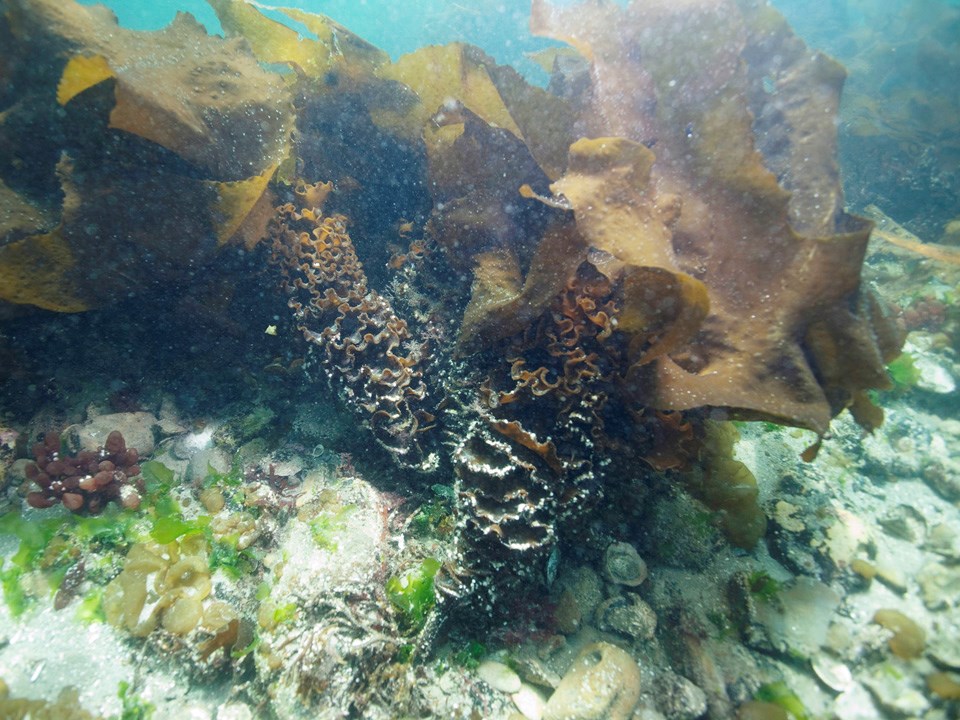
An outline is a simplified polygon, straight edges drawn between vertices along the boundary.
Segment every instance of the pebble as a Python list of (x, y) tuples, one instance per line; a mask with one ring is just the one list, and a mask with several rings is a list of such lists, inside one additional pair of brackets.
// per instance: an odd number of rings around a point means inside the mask
[(949, 605), (954, 602), (956, 598), (960, 598), (960, 567), (948, 567), (940, 563), (932, 562), (923, 567), (917, 575), (916, 579), (922, 591), (924, 603), (928, 609), (935, 610)]
[(657, 625), (657, 618), (655, 613), (649, 605), (638, 596), (632, 593), (617, 595), (605, 601), (596, 609), (596, 625), (602, 630), (613, 632), (638, 640), (649, 639), (654, 636)]
[(546, 707), (546, 700), (540, 691), (530, 685), (522, 684), (519, 690), (510, 696), (516, 707), (527, 720), (542, 720)]
[(547, 703), (542, 720), (629, 720), (639, 700), (641, 689), (641, 677), (640, 670), (633, 658), (623, 649), (606, 642), (598, 642), (587, 646), (574, 662)]
[(655, 684), (657, 706), (667, 720), (693, 720), (703, 715), (707, 709), (707, 701), (705, 692), (687, 678), (672, 672), (668, 672), (657, 678)]
[(491, 660), (486, 660), (477, 667), (476, 673), (480, 678), (494, 689), (504, 693), (510, 694), (519, 692), (522, 684), (519, 676), (513, 670), (503, 663)]
[(128, 448), (136, 448), (141, 458), (153, 453), (155, 447), (154, 436), (154, 428), (159, 426), (160, 420), (150, 412), (127, 412), (102, 415), (91, 418), (87, 423), (75, 429), (77, 440), (82, 450), (94, 451), (103, 446), (110, 432), (117, 430), (121, 432)]

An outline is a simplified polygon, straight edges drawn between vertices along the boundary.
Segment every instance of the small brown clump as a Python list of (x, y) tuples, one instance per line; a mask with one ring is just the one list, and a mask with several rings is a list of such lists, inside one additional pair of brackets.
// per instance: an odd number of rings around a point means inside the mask
[(748, 701), (739, 707), (737, 713), (737, 720), (786, 720), (790, 717), (786, 711), (780, 706), (770, 702), (752, 701)]
[(873, 617), (873, 621), (894, 633), (888, 642), (890, 648), (894, 655), (902, 659), (914, 659), (920, 657), (923, 651), (925, 643), (925, 633), (919, 625), (901, 612), (891, 609), (878, 609)]
[(39, 490), (28, 493), (26, 502), (34, 508), (48, 508), (60, 502), (73, 512), (100, 513), (111, 500), (117, 500), (124, 508), (135, 509), (139, 507), (144, 489), (139, 466), (139, 456), (136, 448), (127, 448), (122, 434), (115, 430), (109, 434), (103, 447), (96, 451), (81, 451), (74, 456), (61, 452), (61, 442), (59, 433), (47, 433), (43, 441), (33, 446), (34, 462), (26, 466), (26, 477), (38, 486)]
[(935, 672), (927, 677), (926, 683), (929, 690), (938, 697), (945, 700), (956, 700), (960, 699), (960, 679), (954, 674), (943, 672)]
[(851, 570), (858, 575), (871, 582), (877, 574), (877, 568), (869, 562), (860, 558), (857, 558), (852, 561), (850, 565)]

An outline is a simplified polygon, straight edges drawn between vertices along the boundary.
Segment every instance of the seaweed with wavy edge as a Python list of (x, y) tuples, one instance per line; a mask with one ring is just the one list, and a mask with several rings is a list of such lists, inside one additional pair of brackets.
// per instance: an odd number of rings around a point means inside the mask
[[(288, 204), (279, 208), (270, 230), (273, 239), (272, 260), (283, 274), (290, 307), (306, 340), (322, 353), (321, 363), (336, 377), (335, 387), (349, 404), (360, 410), (378, 441), (409, 465), (429, 467), (435, 462), (421, 446), (418, 436), (431, 427), (434, 417), (425, 408), (427, 393), (420, 368), (424, 348), (412, 339), (406, 322), (398, 317), (385, 297), (368, 287), (365, 274), (346, 229), (346, 219), (341, 216), (323, 216), (318, 208), (301, 208)], [(318, 193), (316, 186), (303, 185), (297, 200), (316, 203), (326, 193)]]

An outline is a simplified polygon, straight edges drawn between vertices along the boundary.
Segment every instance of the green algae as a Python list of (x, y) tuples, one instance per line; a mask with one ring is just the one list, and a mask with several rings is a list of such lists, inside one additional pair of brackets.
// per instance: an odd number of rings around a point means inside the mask
[(453, 663), (459, 666), (470, 670), (474, 670), (479, 666), (481, 661), (487, 654), (487, 647), (482, 643), (472, 640), (465, 645), (453, 654), (452, 659)]
[(768, 602), (773, 600), (782, 590), (782, 584), (764, 571), (754, 571), (748, 576), (747, 581), (750, 593), (760, 599)]
[(0, 534), (15, 537), (18, 542), (17, 549), (0, 571), (0, 584), (6, 604), (14, 617), (19, 617), (33, 605), (37, 598), (24, 587), (24, 580), (30, 573), (40, 573), (52, 594), (59, 589), (68, 569), (80, 558), (96, 556), (101, 559), (92, 565), (92, 574), (95, 579), (103, 565), (111, 565), (121, 557), (132, 544), (142, 537), (144, 529), (137, 514), (111, 506), (102, 515), (90, 516), (69, 514), (53, 518), (25, 517), (15, 510), (0, 516)]
[(155, 710), (154, 704), (146, 700), (132, 690), (132, 686), (124, 681), (120, 681), (118, 688), (118, 697), (121, 701), (122, 705), (122, 710), (118, 720), (149, 720), (153, 717)]
[(318, 547), (331, 551), (336, 551), (338, 547), (337, 537), (346, 527), (347, 518), (356, 508), (352, 505), (347, 505), (337, 509), (326, 509), (319, 512), (309, 523), (311, 535)]
[(386, 595), (400, 616), (401, 625), (410, 630), (419, 630), (424, 624), (428, 614), (435, 604), (434, 578), (441, 565), (440, 561), (429, 556), (421, 562), (420, 566), (402, 575), (390, 578), (386, 584)]
[(772, 703), (782, 708), (796, 720), (806, 720), (810, 717), (805, 706), (799, 698), (783, 681), (763, 684), (755, 694), (754, 699), (759, 701)]
[(154, 521), (150, 534), (151, 538), (160, 544), (165, 545), (185, 536), (197, 534), (205, 534), (210, 522), (210, 516), (203, 515), (191, 520), (187, 520), (172, 514), (158, 516)]
[(910, 353), (904, 352), (887, 365), (887, 371), (894, 385), (893, 391), (902, 393), (916, 386), (921, 378), (921, 371), (916, 365), (913, 357)]

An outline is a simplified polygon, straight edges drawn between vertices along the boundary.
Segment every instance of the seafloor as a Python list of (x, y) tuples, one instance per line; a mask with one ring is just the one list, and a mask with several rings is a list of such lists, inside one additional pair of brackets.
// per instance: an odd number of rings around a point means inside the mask
[[(960, 106), (928, 73), (958, 66), (958, 12), (921, 3), (879, 28), (862, 28), (836, 51), (851, 66), (847, 105), (839, 105), (843, 69), (805, 46), (773, 10), (754, 2), (588, 3), (569, 10), (533, 1), (533, 32), (571, 44), (539, 58), (553, 75), (548, 90), (534, 87), (478, 50), (460, 45), (427, 48), (395, 62), (326, 18), (288, 11), (309, 33), (295, 33), (240, 0), (213, 1), (229, 39), (212, 38), (185, 16), (158, 34), (121, 30), (107, 12), (52, 0), (0, 1), (0, 718), (245, 718), (775, 719), (957, 718), (960, 711), (960, 209), (950, 163), (958, 137), (933, 111)], [(900, 49), (896, 68), (878, 59), (883, 42)], [(910, 164), (896, 184), (890, 157)]]

